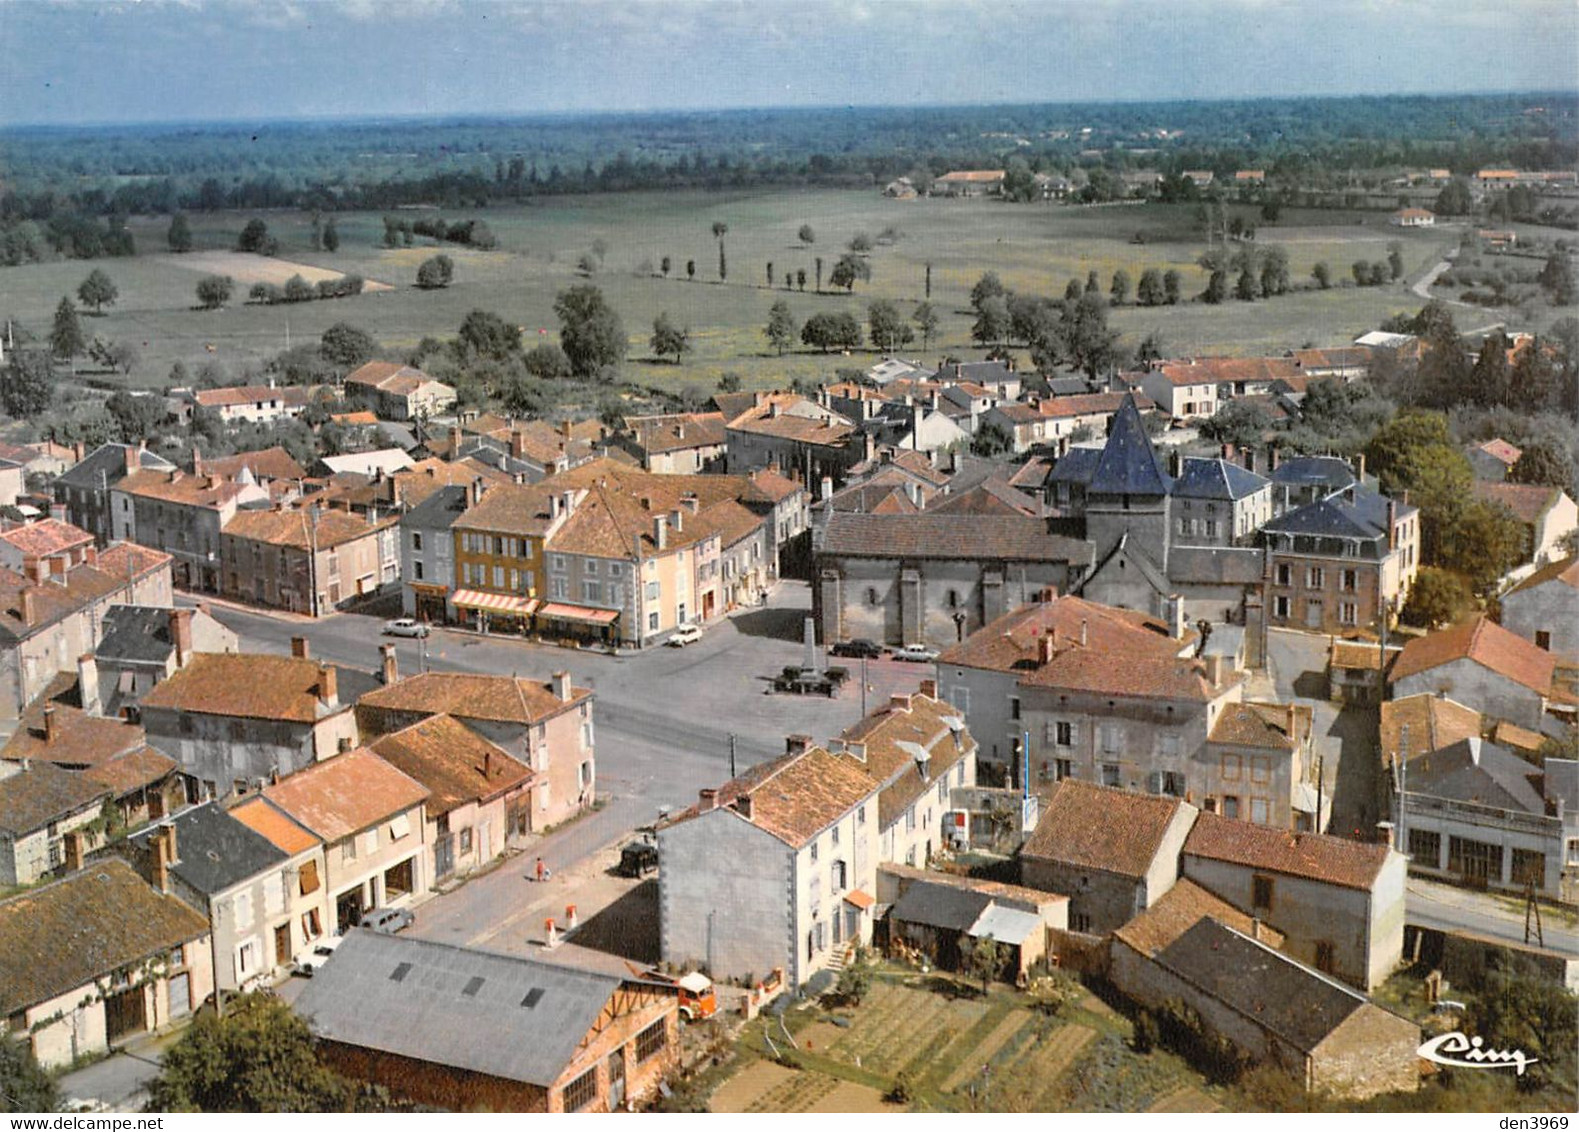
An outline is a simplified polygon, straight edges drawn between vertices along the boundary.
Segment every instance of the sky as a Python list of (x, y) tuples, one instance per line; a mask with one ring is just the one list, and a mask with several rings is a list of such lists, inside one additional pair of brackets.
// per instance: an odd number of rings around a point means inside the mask
[(1572, 0), (0, 0), (0, 125), (734, 108), (739, 107), (1199, 99), (1349, 94), (1569, 90), (1579, 87), (1579, 5)]

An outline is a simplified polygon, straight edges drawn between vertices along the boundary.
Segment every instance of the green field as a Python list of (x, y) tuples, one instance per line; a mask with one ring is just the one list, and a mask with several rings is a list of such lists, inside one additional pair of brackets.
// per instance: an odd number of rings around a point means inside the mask
[[(978, 353), (969, 339), (968, 290), (985, 270), (995, 270), (1010, 289), (1061, 297), (1067, 281), (1095, 269), (1105, 290), (1113, 271), (1123, 266), (1135, 280), (1146, 267), (1180, 269), (1187, 297), (1204, 287), (1192, 206), (1013, 206), (985, 200), (888, 200), (873, 192), (777, 190), (735, 194), (688, 192), (554, 198), (535, 205), (446, 214), (446, 219), (484, 218), (501, 242), (492, 253), (443, 247), (456, 261), (456, 282), (445, 291), (423, 292), (412, 286), (418, 263), (441, 248), (420, 237), (412, 248), (384, 249), (379, 214), (338, 214), (341, 248), (334, 254), (310, 251), (308, 215), (294, 210), (263, 214), (285, 260), (360, 275), (395, 288), (345, 299), (269, 307), (244, 304), (245, 284), (231, 307), (215, 312), (195, 311), (193, 289), (199, 275), (165, 252), (166, 218), (138, 218), (132, 224), (141, 254), (130, 260), (61, 261), (0, 270), (1, 308), (34, 334), (46, 334), (52, 309), (95, 265), (109, 272), (121, 297), (102, 317), (85, 319), (86, 333), (135, 343), (143, 355), (132, 382), (162, 386), (173, 363), (218, 362), (234, 375), (342, 320), (363, 326), (393, 351), (414, 345), (424, 335), (449, 336), (472, 308), (492, 309), (524, 327), (529, 343), (541, 329), (554, 336), (553, 296), (580, 279), (575, 262), (600, 239), (608, 250), (595, 280), (623, 319), (632, 341), (627, 378), (663, 388), (713, 386), (723, 372), (738, 371), (749, 387), (828, 377), (845, 360), (809, 352), (774, 357), (760, 332), (774, 299), (787, 297), (798, 321), (822, 309), (849, 309), (861, 316), (871, 298), (920, 302), (928, 263), (933, 264), (933, 301), (943, 325), (926, 358)], [(1421, 302), (1402, 285), (1297, 293), (1266, 302), (1117, 310), (1113, 323), (1134, 340), (1154, 330), (1173, 353), (1254, 352), (1346, 342), (1392, 313), (1417, 309)], [(1311, 265), (1324, 259), (1341, 281), (1355, 259), (1385, 260), (1388, 240), (1402, 240), (1410, 279), (1429, 267), (1458, 236), (1453, 228), (1406, 232), (1388, 227), (1379, 213), (1286, 212), (1281, 225), (1261, 228), (1259, 243), (1286, 246), (1295, 283), (1307, 282)], [(857, 231), (875, 237), (891, 226), (902, 236), (872, 252), (873, 279), (853, 294), (814, 294), (815, 257), (823, 257), (826, 275)], [(681, 366), (653, 361), (646, 340), (660, 310), (691, 330), (694, 351)], [(198, 249), (228, 250), (250, 214), (218, 213), (190, 217)], [(713, 221), (727, 223), (728, 281), (720, 284)], [(808, 292), (784, 293), (781, 279), (799, 268), (808, 274)], [(636, 271), (645, 261), (657, 266), (666, 254), (674, 265), (668, 280)], [(795, 233), (804, 222), (816, 229), (816, 244), (804, 247)], [(1494, 316), (1466, 311), (1469, 326)], [(781, 286), (765, 286), (769, 261)], [(685, 264), (696, 260), (696, 281), (686, 280)]]

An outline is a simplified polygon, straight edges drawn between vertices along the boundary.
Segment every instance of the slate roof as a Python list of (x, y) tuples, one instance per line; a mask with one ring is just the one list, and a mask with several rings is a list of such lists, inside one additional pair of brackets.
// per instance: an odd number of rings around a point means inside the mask
[(1121, 495), (1163, 496), (1169, 493), (1172, 483), (1153, 447), (1142, 422), (1133, 395), (1127, 395), (1115, 415), (1088, 487), (1094, 493)]
[(1093, 546), (1087, 541), (1049, 533), (1047, 521), (1033, 516), (922, 513), (918, 515), (835, 513), (828, 517), (822, 550), (829, 555), (856, 557), (1036, 561), (1065, 561), (1074, 566), (1087, 566), (1092, 562)]
[(593, 695), (590, 688), (572, 687), (572, 699), (564, 702), (554, 695), (550, 684), (528, 679), (498, 675), (428, 672), (408, 676), (391, 685), (377, 688), (363, 695), (357, 703), (372, 707), (434, 715), (448, 714), (463, 720), (468, 719), (526, 724), (541, 722), (574, 707)]
[[(797, 850), (879, 790), (879, 783), (850, 758), (836, 756), (817, 746), (802, 752), (785, 755), (758, 765), (719, 787), (716, 808), (726, 810)], [(704, 813), (698, 804), (670, 818), (669, 827), (695, 819)], [(748, 795), (750, 799), (750, 818), (740, 813), (737, 803)]]
[(169, 824), (176, 829), (177, 861), (171, 865), (171, 872), (196, 891), (211, 897), (283, 864), (288, 856), (267, 839), (233, 817), (216, 803), (210, 802), (186, 810), (135, 835), (131, 840), (146, 850), (161, 827)]
[(1566, 814), (1579, 809), (1579, 760), (1547, 758), (1545, 762), (1546, 779), (1544, 792), (1546, 797), (1555, 801), (1561, 798)]
[(1556, 665), (1553, 655), (1481, 615), (1444, 630), (1410, 641), (1393, 664), (1389, 680), (1394, 683), (1454, 661), (1467, 658), (1488, 669), (1543, 695), (1549, 694)]
[(1182, 472), (1173, 485), (1173, 495), (1182, 497), (1221, 500), (1237, 500), (1253, 494), (1269, 484), (1266, 478), (1221, 458), (1210, 459), (1193, 457), (1184, 461)]
[(0, 966), (0, 1015), (7, 1015), (80, 988), (115, 971), (167, 953), (175, 947), (208, 935), (208, 920), (175, 897), (158, 894), (123, 860), (109, 857), (63, 879), (0, 902), (0, 953), (8, 960)]
[(1322, 834), (1289, 831), (1203, 812), (1198, 816), (1182, 850), (1185, 855), (1236, 864), (1265, 871), (1282, 873), (1353, 889), (1370, 890), (1392, 850), (1384, 843), (1365, 843)]
[[(182, 712), (311, 723), (339, 709), (326, 707), (319, 698), (323, 664), (313, 659), (268, 654), (199, 652), (182, 668), (154, 686), (142, 699), (143, 708), (166, 708)], [(351, 703), (353, 696), (339, 695), (339, 706)]]
[(1207, 916), (1154, 956), (1154, 961), (1218, 1001), (1227, 1003), (1304, 1053), (1314, 1050), (1335, 1028), (1368, 1002), (1364, 997)]
[(1070, 779), (1060, 781), (1042, 810), (1037, 827), (1021, 849), (1021, 855), (1136, 878), (1143, 877), (1161, 850), (1165, 835), (1186, 804), (1179, 798), (1128, 792)]
[(532, 779), (533, 772), (503, 749), (449, 715), (440, 714), (375, 740), (370, 746), (375, 753), (429, 790), (427, 813), (433, 818), (469, 803), (486, 802)]
[(956, 933), (968, 931), (993, 902), (991, 897), (983, 893), (922, 881), (910, 885), (888, 913), (894, 920), (922, 925)]
[(159, 663), (168, 659), (176, 647), (170, 632), (170, 608), (148, 606), (114, 605), (103, 616), (103, 636), (94, 654), (98, 659), (128, 662)]
[[(20, 641), (30, 638), (97, 601), (126, 588), (129, 578), (142, 579), (162, 568), (167, 568), (172, 558), (164, 552), (128, 543), (117, 543), (99, 553), (97, 563), (85, 563), (72, 567), (64, 576), (64, 583), (58, 578), (38, 585), (17, 571), (0, 568), (0, 641)], [(23, 620), (22, 609), (24, 591), (32, 594), (34, 613), (31, 623)]]
[(1221, 547), (1203, 546), (1198, 547), (1174, 545), (1169, 548), (1168, 563), (1168, 576), (1174, 588), (1185, 583), (1260, 586), (1263, 574), (1263, 559), (1261, 550), (1256, 548)]
[(1383, 759), (1391, 759), (1401, 751), (1404, 741), (1404, 728), (1408, 727), (1406, 759), (1413, 760), (1424, 754), (1446, 747), (1462, 739), (1481, 736), (1484, 720), (1480, 712), (1431, 693), (1421, 693), (1383, 702), (1380, 707), (1380, 742)]
[(1475, 736), (1462, 739), (1446, 747), (1424, 755), (1408, 764), (1407, 792), (1538, 815), (1545, 815), (1544, 797), (1535, 784), (1542, 774), (1536, 766), (1492, 743)]
[(1283, 460), (1272, 470), (1271, 479), (1274, 484), (1293, 486), (1323, 485), (1335, 490), (1341, 489), (1357, 482), (1352, 470), (1346, 461), (1336, 457), (1314, 456), (1298, 456)]
[(1144, 955), (1152, 956), (1172, 944), (1204, 918), (1211, 917), (1247, 935), (1258, 929), (1263, 939), (1274, 947), (1281, 946), (1284, 936), (1264, 924), (1256, 929), (1252, 918), (1187, 878), (1181, 876), (1172, 888), (1154, 904), (1114, 932), (1115, 937)]
[(19, 838), (66, 816), (97, 805), (111, 794), (103, 785), (84, 775), (62, 769), (52, 763), (39, 762), (18, 773), (0, 780), (0, 832)]
[(1056, 461), (1046, 479), (1046, 483), (1066, 482), (1089, 485), (1103, 454), (1103, 448), (1071, 447), (1067, 453)]
[(613, 995), (631, 979), (514, 956), (359, 929), (347, 934), (333, 956), (311, 980), (295, 1005), (318, 1039), (377, 1050), (424, 1062), (543, 1087), (551, 1086), (566, 1070)]
[[(105, 484), (116, 485), (126, 474), (128, 445), (112, 443), (102, 445), (57, 477), (56, 483), (74, 487), (101, 490)], [(165, 472), (175, 470), (175, 464), (145, 448), (139, 447), (136, 451), (135, 461), (140, 468)]]
[[(1351, 494), (1346, 492), (1315, 501), (1267, 522), (1262, 529), (1269, 533), (1353, 538), (1367, 540), (1385, 540), (1388, 534), (1389, 499), (1372, 489), (1356, 485)], [(1413, 506), (1399, 502), (1396, 506), (1396, 517), (1403, 518), (1418, 511)]]
[(263, 789), (264, 797), (325, 842), (332, 842), (387, 820), (425, 801), (428, 789), (363, 746), (328, 758)]

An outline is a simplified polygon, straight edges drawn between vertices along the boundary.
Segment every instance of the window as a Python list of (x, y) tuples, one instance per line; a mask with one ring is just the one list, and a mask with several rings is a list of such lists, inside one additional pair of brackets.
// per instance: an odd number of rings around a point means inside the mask
[(555, 554), (550, 556), (550, 570), (557, 573), (563, 573), (566, 569), (566, 560), (563, 555)]
[(1567, 842), (1567, 863), (1571, 865), (1579, 864), (1579, 838), (1570, 838)]
[(1251, 901), (1253, 909), (1263, 909), (1270, 910), (1273, 906), (1273, 879), (1267, 876), (1259, 875), (1252, 875), (1252, 886)]
[(1070, 930), (1077, 932), (1084, 933), (1090, 931), (1091, 923), (1090, 915), (1087, 913), (1078, 913), (1070, 912), (1069, 919)]
[(254, 919), (252, 896), (250, 892), (242, 892), (237, 895), (233, 903), (233, 910), (235, 917), (235, 927), (240, 930), (252, 925)]
[(622, 577), (623, 573), (623, 564), (618, 562), (610, 562), (608, 572), (610, 577), (617, 578)]
[(960, 605), (958, 592), (951, 588), (947, 593), (947, 604), (949, 609), (957, 609)]
[(424, 564), (420, 559), (414, 562), (414, 576), (415, 580), (423, 580), (424, 576)]
[(256, 939), (249, 939), (239, 945), (236, 950), (235, 957), (235, 973), (238, 980), (243, 980), (249, 978), (257, 972), (259, 966), (261, 950)]
[(1062, 780), (1073, 776), (1073, 763), (1071, 759), (1065, 758), (1060, 758), (1055, 760), (1055, 776), (1057, 780)]
[(913, 832), (916, 827), (916, 812), (913, 805), (906, 811), (906, 832)]
[(647, 627), (649, 631), (657, 631), (659, 628), (659, 614), (655, 611), (648, 614), (648, 623)]
[(1353, 626), (1358, 624), (1358, 607), (1356, 603), (1350, 602), (1339, 602), (1339, 616), (1341, 624)]
[(1222, 800), (1222, 815), (1226, 818), (1238, 819), (1239, 815), (1239, 797), (1231, 795), (1225, 795)]
[(1269, 758), (1265, 756), (1252, 756), (1250, 760), (1250, 782), (1258, 784), (1268, 783), (1270, 776)]
[(1017, 696), (1012, 696), (1009, 698), (1010, 706), (1010, 719), (1017, 721), (1021, 719), (1021, 699)]
[(1195, 523), (1194, 518), (1185, 518), (1180, 521), (1180, 533), (1183, 535), (1194, 535)]
[(301, 918), (304, 937), (307, 941), (315, 940), (323, 935), (322, 924), (319, 909), (314, 908), (304, 913)]
[(1290, 599), (1286, 596), (1278, 596), (1274, 598), (1274, 616), (1280, 619), (1288, 619), (1290, 615)]
[(1358, 571), (1353, 569), (1344, 569), (1342, 572), (1342, 589), (1347, 592), (1356, 592), (1358, 587)]
[(459, 831), (459, 842), (458, 851), (462, 854), (467, 854), (472, 851), (473, 843), (473, 827), (467, 827)]
[(599, 571), (599, 564), (597, 560), (593, 559), (586, 559), (583, 564), (583, 570), (585, 575), (596, 576)]
[(622, 591), (619, 584), (610, 583), (607, 588), (607, 604), (618, 606), (622, 604)]
[(1535, 643), (1537, 647), (1547, 651), (1551, 651), (1551, 633), (1546, 630), (1537, 630), (1535, 634)]
[(952, 688), (949, 698), (954, 707), (961, 712), (968, 714), (970, 709), (970, 695), (968, 686), (957, 685)]
[(1276, 580), (1278, 585), (1288, 586), (1292, 584), (1291, 577), (1291, 567), (1287, 564), (1279, 564), (1276, 568)]
[(1335, 954), (1334, 945), (1329, 941), (1323, 941), (1316, 942), (1315, 959), (1315, 968), (1325, 973), (1332, 973), (1335, 968)]
[(1208, 537), (1216, 537), (1218, 530), (1218, 524), (1216, 520), (1209, 519), (1205, 521), (1205, 535)]
[[(866, 824), (866, 806), (863, 804), (857, 808), (857, 826), (863, 826)], [(1575, 848), (1575, 854), (1579, 854), (1579, 848)], [(1579, 846), (1579, 841), (1576, 841), (1574, 845)]]
[(506, 578), (505, 567), (499, 565), (495, 565), (492, 572), (493, 576), (493, 588), (502, 590), (506, 588)]
[(1517, 885), (1533, 884), (1538, 887), (1544, 887), (1546, 870), (1544, 853), (1514, 848), (1512, 852), (1511, 871), (1511, 881)]
[(1114, 753), (1120, 750), (1122, 739), (1122, 728), (1115, 724), (1102, 724), (1101, 729), (1103, 751), (1107, 753)]
[(842, 893), (846, 889), (847, 866), (843, 860), (835, 860), (830, 867), (830, 891), (834, 894)]
[(584, 580), (582, 585), (583, 593), (583, 601), (590, 603), (602, 604), (603, 597), (601, 581)]
[(1074, 743), (1075, 728), (1073, 723), (1066, 721), (1057, 721), (1055, 725), (1055, 741), (1057, 746), (1064, 747), (1071, 747)]
[(1307, 567), (1306, 574), (1306, 588), (1317, 589), (1324, 587), (1324, 567)]
[[(565, 1112), (577, 1112), (585, 1110), (595, 1102), (598, 1094), (597, 1079), (597, 1068), (593, 1067), (568, 1084), (562, 1092), (562, 1107)], [(657, 1025), (662, 1026), (664, 1022), (660, 1021)]]
[(1161, 793), (1176, 797), (1183, 797), (1185, 792), (1185, 776), (1176, 772), (1163, 772), (1161, 779)]
[(412, 531), (412, 550), (419, 553), (423, 548), (423, 543), (421, 531)]
[(819, 848), (818, 841), (814, 839), (810, 844), (810, 860), (814, 863), (818, 861), (819, 857)]
[(1267, 824), (1269, 820), (1269, 804), (1267, 800), (1262, 798), (1252, 798), (1250, 802), (1250, 821), (1259, 824)]
[(299, 890), (301, 895), (308, 895), (317, 890), (319, 886), (317, 860), (309, 860), (301, 866), (299, 874)]
[(1121, 767), (1117, 764), (1103, 764), (1102, 769), (1102, 784), (1109, 787), (1119, 787), (1121, 783)]
[(557, 599), (567, 599), (569, 595), (569, 586), (568, 579), (563, 577), (554, 577), (550, 579), (550, 587), (552, 596)]
[(645, 594), (646, 600), (658, 600), (660, 596), (660, 590), (659, 583), (655, 581), (646, 582)]
[(873, 587), (868, 587), (866, 593), (866, 602), (868, 606), (877, 606), (879, 603), (877, 588)]
[(1466, 878), (1481, 880), (1501, 880), (1503, 846), (1480, 842), (1465, 838), (1449, 836), (1449, 870)]
[(407, 859), (391, 867), (384, 872), (384, 892), (386, 902), (410, 894), (414, 889), (413, 870), (413, 857)]
[(1430, 868), (1437, 868), (1440, 861), (1441, 841), (1440, 833), (1434, 830), (1410, 829), (1408, 833), (1408, 853), (1411, 858)]
[(662, 1053), (667, 1047), (667, 1028), (665, 1019), (660, 1019), (638, 1033), (635, 1044), (636, 1059), (638, 1063), (643, 1063)]

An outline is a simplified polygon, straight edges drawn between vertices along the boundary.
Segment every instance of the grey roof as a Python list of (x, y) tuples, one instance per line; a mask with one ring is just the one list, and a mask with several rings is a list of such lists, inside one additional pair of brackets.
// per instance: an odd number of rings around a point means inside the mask
[(1569, 814), (1579, 814), (1579, 760), (1547, 758), (1545, 762), (1545, 778), (1544, 791), (1546, 798), (1554, 800), (1562, 800), (1565, 812)]
[(1259, 548), (1174, 546), (1169, 549), (1167, 570), (1170, 580), (1176, 584), (1196, 583), (1203, 584), (1259, 585), (1263, 575), (1263, 551)]
[(400, 521), (400, 526), (424, 530), (437, 529), (449, 529), (467, 510), (468, 488), (464, 485), (451, 485), (442, 487), (404, 514)]
[(1470, 737), (1410, 761), (1406, 789), (1413, 793), (1541, 815), (1545, 813), (1544, 798), (1531, 779), (1540, 776), (1538, 768), (1499, 746), (1476, 737)]
[(86, 775), (63, 769), (53, 763), (33, 762), (28, 769), (0, 780), (0, 832), (19, 837), (44, 827), (51, 822), (95, 804), (110, 796), (110, 791)]
[[(56, 483), (83, 488), (101, 488), (106, 484), (116, 484), (126, 473), (126, 444), (109, 443), (100, 446), (58, 477)], [(146, 449), (141, 449), (138, 462), (142, 469), (169, 471), (176, 469), (176, 465)]]
[(1047, 478), (1047, 483), (1067, 482), (1089, 485), (1104, 451), (1100, 448), (1072, 447), (1065, 455), (1057, 460)]
[(1046, 519), (1020, 515), (934, 514), (864, 514), (835, 512), (828, 516), (822, 550), (829, 555), (852, 557), (944, 559), (961, 560), (1063, 561), (1077, 566), (1091, 563), (1094, 549), (1088, 541), (1050, 533)]
[(994, 904), (989, 905), (968, 931), (971, 936), (978, 939), (988, 937), (1003, 943), (1018, 946), (1043, 930), (1043, 923), (1039, 916), (1022, 910)]
[(1303, 1052), (1309, 1052), (1367, 1001), (1364, 997), (1211, 918), (1205, 916), (1153, 958), (1156, 963), (1177, 974), (1209, 996), (1234, 1008)]
[[(284, 863), (289, 856), (263, 836), (232, 817), (216, 803), (210, 802), (187, 810), (159, 824), (174, 826), (178, 861), (170, 867), (173, 874), (197, 891), (212, 896)], [(160, 826), (156, 825), (136, 835), (132, 841), (145, 847)]]
[(1346, 487), (1356, 482), (1356, 478), (1346, 461), (1338, 457), (1300, 456), (1282, 461), (1272, 472), (1272, 482), (1279, 485), (1298, 486), (1326, 485), (1335, 490)]
[(906, 890), (890, 911), (890, 916), (896, 920), (954, 932), (964, 932), (970, 929), (992, 903), (991, 897), (983, 893), (918, 880)]
[(114, 605), (106, 612), (103, 622), (104, 634), (94, 653), (99, 660), (157, 663), (167, 660), (174, 648), (170, 627), (170, 609), (161, 607)]
[(1060, 396), (1080, 395), (1100, 391), (1093, 388), (1093, 384), (1082, 377), (1055, 377), (1047, 380), (1046, 385), (1051, 395)]
[(1194, 498), (1236, 500), (1252, 494), (1266, 486), (1270, 481), (1259, 475), (1220, 458), (1192, 458), (1185, 459), (1182, 473), (1174, 483), (1173, 495)]
[(1151, 443), (1132, 395), (1126, 395), (1110, 426), (1108, 436), (1088, 487), (1091, 492), (1118, 495), (1164, 496), (1169, 493), (1171, 481)]
[(613, 994), (629, 980), (525, 958), (359, 929), (350, 932), (294, 1004), (318, 1038), (544, 1087), (558, 1080)]
[(1005, 364), (999, 361), (983, 361), (979, 362), (948, 363), (940, 367), (933, 376), (935, 380), (953, 379), (987, 385), (999, 382), (1014, 380), (1016, 376)]
[(1172, 586), (1163, 572), (1138, 545), (1133, 548), (1126, 546), (1130, 531), (1126, 530), (1109, 553), (1077, 586), (1076, 593), (1083, 596), (1089, 587), (1100, 589), (1098, 583), (1115, 559), (1134, 564), (1137, 571), (1158, 595), (1167, 595), (1172, 592)]
[[(1356, 485), (1352, 489), (1309, 504), (1270, 521), (1263, 526), (1264, 531), (1282, 534), (1298, 534), (1366, 539), (1386, 538), (1390, 499), (1363, 485)], [(1397, 515), (1402, 518), (1418, 510), (1407, 504), (1397, 503)]]

